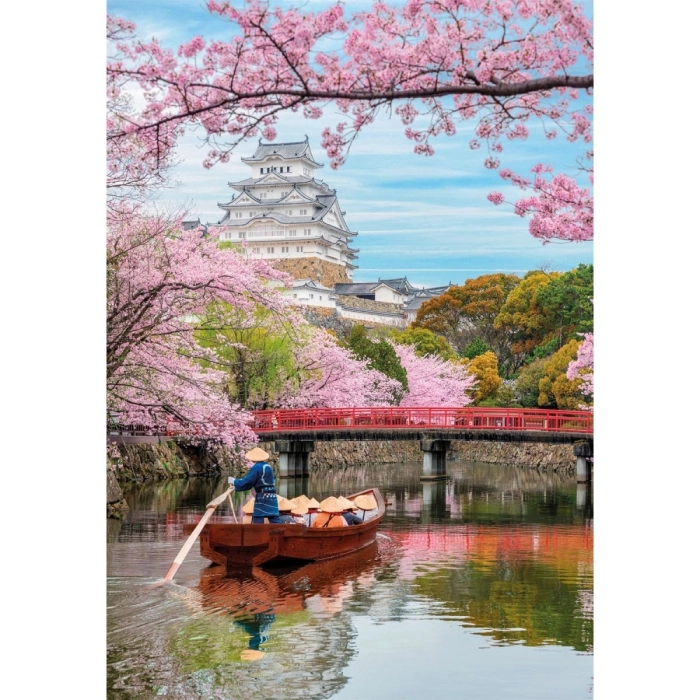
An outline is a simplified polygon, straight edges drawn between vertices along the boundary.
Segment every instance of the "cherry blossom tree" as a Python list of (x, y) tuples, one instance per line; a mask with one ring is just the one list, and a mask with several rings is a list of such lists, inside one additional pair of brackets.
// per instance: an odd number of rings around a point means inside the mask
[[(133, 23), (121, 18), (108, 18), (108, 36), (112, 49), (107, 69), (107, 183), (110, 191), (108, 253), (108, 406), (129, 420), (154, 421), (165, 412), (214, 435), (213, 421), (231, 420), (231, 426), (216, 434), (229, 445), (246, 438), (243, 413), (231, 418), (231, 405), (224, 402), (213, 354), (194, 343), (191, 323), (211, 301), (225, 301), (241, 309), (255, 303), (280, 311), (282, 302), (266, 283), (279, 275), (261, 261), (246, 261), (175, 221), (145, 215), (142, 208), (124, 204), (125, 197), (147, 198), (152, 189), (165, 183), (178, 139), (189, 126), (202, 126), (210, 147), (204, 166), (228, 161), (234, 148), (249, 137), (276, 138), (275, 124), (284, 112), (302, 112), (306, 118), (321, 119), (326, 108), (341, 111), (342, 121), (324, 130), (323, 145), (334, 169), (342, 165), (355, 138), (384, 110), (393, 111), (401, 120), (417, 154), (432, 155), (434, 137), (455, 134), (458, 127), (475, 129), (471, 149), (485, 148), (484, 165), (530, 194), (512, 204), (517, 215), (530, 217), (530, 232), (543, 241), (592, 239), (593, 198), (570, 174), (554, 173), (547, 163), (534, 163), (526, 177), (500, 165), (508, 143), (528, 138), (532, 124), (540, 125), (549, 141), (560, 136), (583, 145), (579, 167), (592, 180), (592, 23), (573, 0), (441, 0), (434, 2), (410, 0), (395, 8), (378, 1), (371, 11), (348, 16), (339, 4), (315, 12), (275, 8), (260, 0), (246, 0), (240, 8), (209, 0), (208, 10), (232, 21), (233, 37), (228, 43), (195, 37), (173, 52), (157, 43), (137, 40)], [(289, 402), (312, 405), (379, 405), (388, 400), (387, 383), (339, 356), (335, 344), (322, 337), (301, 352), (299, 380), (288, 392)], [(463, 377), (452, 365), (426, 367), (411, 352), (402, 363), (415, 377), (402, 401), (407, 405), (465, 405)], [(505, 201), (499, 191), (488, 196), (495, 205)]]
[[(531, 175), (522, 175), (500, 165), (507, 143), (528, 138), (533, 123), (552, 141), (559, 137), (583, 144), (578, 168), (592, 180), (592, 122), (593, 54), (592, 23), (574, 0), (408, 0), (397, 8), (377, 1), (371, 11), (348, 15), (339, 3), (317, 11), (275, 8), (260, 0), (247, 0), (240, 6), (209, 0), (207, 10), (231, 21), (233, 37), (229, 42), (209, 41), (198, 35), (173, 52), (154, 40), (149, 42), (123, 37), (135, 29), (127, 21), (109, 18), (115, 51), (107, 66), (110, 95), (109, 148), (132, 167), (124, 172), (138, 179), (167, 167), (173, 144), (188, 125), (202, 125), (210, 148), (203, 165), (227, 161), (236, 145), (251, 137), (276, 138), (275, 126), (283, 112), (302, 112), (306, 118), (321, 119), (325, 109), (339, 110), (343, 117), (335, 126), (323, 129), (323, 145), (334, 169), (343, 163), (356, 136), (370, 126), (382, 109), (398, 115), (417, 154), (432, 155), (434, 137), (455, 134), (458, 127), (474, 129), (473, 149), (485, 148), (484, 165), (531, 194), (513, 203), (516, 214), (530, 217), (530, 232), (545, 242), (556, 239), (576, 241), (592, 239), (593, 200), (588, 188), (579, 185), (572, 174), (554, 173), (547, 163), (532, 163)], [(144, 96), (144, 107), (138, 110), (124, 96), (138, 87)], [(505, 200), (499, 191), (488, 196), (497, 205)], [(132, 162), (135, 151), (145, 156), (138, 162)]]
[[(593, 400), (594, 388), (593, 361), (593, 333), (585, 333), (583, 342), (579, 345), (576, 358), (569, 365), (566, 373), (567, 379), (572, 381), (576, 379), (581, 379), (580, 391), (585, 395), (590, 396)], [(580, 407), (588, 410), (592, 410), (592, 405), (585, 404)]]
[(119, 422), (161, 426), (170, 419), (202, 438), (212, 438), (226, 445), (254, 443), (257, 439), (246, 424), (251, 417), (227, 399), (224, 387), (228, 375), (216, 369), (216, 353), (197, 344), (193, 331), (199, 319), (213, 303), (224, 302), (234, 308), (251, 313), (257, 305), (290, 319), (297, 313), (270, 283), (287, 281), (286, 275), (269, 267), (264, 261), (247, 259), (237, 250), (221, 248), (213, 238), (204, 236), (201, 227), (185, 230), (179, 220), (147, 215), (137, 208), (123, 205), (110, 211), (107, 242), (107, 408)]
[(288, 380), (286, 388), (277, 398), (279, 408), (316, 408), (389, 406), (395, 396), (403, 391), (399, 382), (369, 367), (369, 360), (356, 359), (350, 350), (340, 346), (328, 332), (320, 329), (312, 329), (306, 341), (298, 345), (296, 352), (297, 376)]
[(400, 402), (400, 406), (431, 407), (461, 407), (472, 403), (473, 399), (465, 394), (467, 390), (475, 388), (476, 376), (468, 374), (466, 366), (457, 362), (442, 359), (437, 355), (417, 356), (412, 346), (398, 344), (391, 341), (400, 360), (407, 373), (408, 389)]

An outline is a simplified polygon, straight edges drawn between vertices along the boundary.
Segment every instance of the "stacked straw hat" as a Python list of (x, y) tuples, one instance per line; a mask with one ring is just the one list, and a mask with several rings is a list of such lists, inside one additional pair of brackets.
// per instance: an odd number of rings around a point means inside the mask
[(316, 509), (316, 510), (320, 509), (320, 505), (318, 501), (314, 498), (312, 498), (306, 503), (306, 507), (309, 509)]
[(278, 494), (277, 496), (278, 506), (279, 511), (291, 511), (294, 505), (291, 501), (283, 497)]
[(266, 461), (269, 457), (269, 453), (263, 450), (259, 447), (255, 447), (246, 453), (245, 454), (246, 459), (253, 462)]
[(341, 495), (338, 499), (343, 505), (343, 509), (345, 510), (352, 509), (357, 509), (357, 507), (353, 502), (342, 496)]
[(357, 508), (365, 511), (374, 509), (378, 507), (376, 500), (373, 495), (369, 494), (364, 494), (355, 498), (354, 502)]
[(307, 512), (308, 514), (308, 509), (306, 506), (302, 505), (295, 505), (292, 509), (291, 511), (293, 515), (297, 515), (301, 516), (306, 514)]
[(345, 509), (342, 502), (338, 498), (330, 496), (323, 500), (320, 504), (320, 508), (323, 512), (330, 513), (341, 513)]
[(248, 515), (252, 515), (254, 510), (255, 501), (255, 497), (252, 497), (244, 504), (243, 509), (243, 513)]
[(307, 507), (310, 500), (308, 497), (303, 494), (289, 500), (296, 506), (302, 506)]

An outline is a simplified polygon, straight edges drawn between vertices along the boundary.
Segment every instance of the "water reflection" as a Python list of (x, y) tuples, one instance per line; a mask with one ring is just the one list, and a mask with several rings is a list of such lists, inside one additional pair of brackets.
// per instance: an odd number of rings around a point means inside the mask
[[(194, 480), (133, 487), (125, 493), (131, 509), (123, 521), (108, 521), (108, 697), (176, 697), (357, 698), (383, 700), (389, 695), (371, 695), (393, 662), (402, 674), (406, 662), (400, 657), (417, 644), (426, 669), (448, 662), (456, 684), (444, 697), (461, 697), (459, 679), (463, 673), (479, 697), (589, 698), (593, 642), (593, 496), (590, 484), (577, 485), (574, 476), (488, 465), (451, 463), (449, 481), (420, 482), (421, 465), (364, 466), (281, 481), (289, 498), (304, 493), (320, 500), (328, 495), (348, 494), (376, 484), (389, 503), (376, 545), (348, 558), (287, 569), (224, 570), (199, 557), (195, 547), (179, 571), (174, 585), (152, 590), (151, 583), (163, 575), (184, 541), (182, 523), (200, 516), (207, 501), (226, 488), (226, 479)], [(535, 671), (543, 656), (497, 656), (502, 646), (526, 655), (529, 648), (557, 647), (560, 655), (544, 677)], [(435, 623), (464, 630), (448, 647), (423, 643)], [(486, 649), (496, 654), (503, 690), (496, 690), (486, 671), (491, 656), (480, 658)], [(382, 634), (399, 622), (414, 635), (387, 643)], [(362, 666), (363, 650), (382, 649), (382, 664)], [(522, 692), (530, 678), (523, 668), (531, 668), (536, 691)], [(415, 695), (431, 692), (428, 679), (422, 687), (411, 687)], [(237, 494), (233, 505), (239, 511), (249, 494)]]

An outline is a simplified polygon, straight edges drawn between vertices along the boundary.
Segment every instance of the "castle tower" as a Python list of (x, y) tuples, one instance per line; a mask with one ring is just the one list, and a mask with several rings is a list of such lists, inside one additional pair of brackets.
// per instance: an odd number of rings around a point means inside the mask
[(245, 180), (227, 183), (236, 191), (230, 203), (217, 205), (226, 212), (218, 223), (220, 240), (240, 243), (245, 241), (245, 250), (249, 256), (275, 260), (276, 267), (289, 273), (296, 279), (309, 279), (331, 288), (335, 283), (350, 282), (359, 250), (351, 247), (348, 242), (358, 234), (349, 230), (334, 190), (315, 177), (315, 171), (324, 166), (313, 159), (307, 137), (305, 141), (298, 142), (259, 144), (253, 156), (240, 159), (251, 167), (251, 176)]

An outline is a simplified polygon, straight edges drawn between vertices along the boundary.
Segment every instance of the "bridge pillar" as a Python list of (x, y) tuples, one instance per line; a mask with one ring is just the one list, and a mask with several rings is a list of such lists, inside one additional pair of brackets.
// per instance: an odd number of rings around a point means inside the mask
[(314, 451), (315, 445), (314, 441), (308, 440), (276, 440), (274, 443), (274, 450), (279, 453), (279, 474), (280, 478), (284, 478), (309, 477), (309, 454)]
[(447, 478), (446, 469), (446, 455), (450, 445), (450, 440), (433, 440), (427, 439), (420, 441), (420, 446), (423, 453), (423, 473), (419, 480), (428, 480), (443, 479)]
[(592, 479), (592, 468), (593, 446), (591, 442), (582, 440), (573, 444), (574, 455), (576, 456), (576, 467), (577, 483), (589, 483)]
[(289, 477), (284, 479), (280, 479), (280, 481), (276, 488), (278, 495), (290, 499), (294, 498), (302, 494), (308, 494), (309, 486), (309, 477)]

